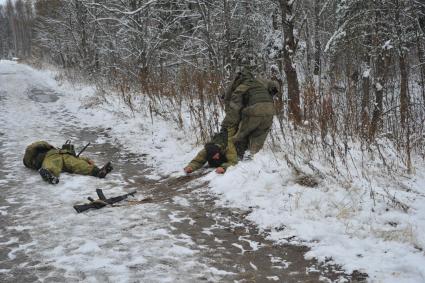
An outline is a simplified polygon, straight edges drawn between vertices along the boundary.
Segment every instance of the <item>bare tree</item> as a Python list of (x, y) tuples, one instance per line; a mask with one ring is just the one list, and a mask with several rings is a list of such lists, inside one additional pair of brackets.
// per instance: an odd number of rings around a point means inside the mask
[(296, 124), (301, 124), (300, 94), (299, 85), (296, 67), (296, 61), (295, 63), (294, 58), (297, 48), (297, 41), (295, 37), (294, 30), (294, 24), (295, 16), (293, 11), (293, 7), (294, 1), (290, 0), (280, 0), (280, 5), (282, 22), (284, 38), (283, 59), (284, 70), (287, 78), (288, 89), (289, 111), (292, 118)]

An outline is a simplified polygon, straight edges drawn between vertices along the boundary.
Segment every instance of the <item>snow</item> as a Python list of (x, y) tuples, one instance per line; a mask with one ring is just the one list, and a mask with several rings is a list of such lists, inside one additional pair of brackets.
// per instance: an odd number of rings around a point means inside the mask
[(371, 68), (366, 68), (366, 69), (363, 73), (362, 77), (365, 78), (369, 78), (370, 76)]
[[(97, 132), (88, 137), (95, 148), (99, 148), (98, 153), (91, 153), (91, 158), (99, 163), (105, 162), (101, 149), (103, 144), (117, 142), (120, 135), (125, 137), (136, 151), (142, 153), (150, 149), (159, 156), (165, 157), (161, 145), (179, 150), (183, 146), (166, 139), (168, 133), (164, 123), (156, 129), (150, 126), (148, 119), (133, 120), (122, 103), (117, 103), (115, 109), (107, 110), (109, 104), (95, 112), (86, 105), (93, 100), (94, 88), (79, 86), (72, 86), (67, 83), (58, 84), (53, 71), (39, 71), (12, 61), (0, 61), (0, 173), (2, 177), (2, 195), (5, 199), (0, 209), (2, 217), (10, 217), (14, 222), (2, 222), (7, 226), (2, 228), (21, 236), (0, 242), (0, 248), (9, 247), (8, 256), (10, 260), (22, 260), (21, 267), (31, 263), (31, 272), (43, 276), (43, 270), (49, 269), (47, 281), (56, 277), (55, 281), (116, 282), (136, 282), (142, 278), (147, 282), (195, 282), (202, 276), (211, 281), (218, 281), (226, 273), (211, 267), (199, 257), (199, 251), (190, 238), (174, 235), (170, 230), (170, 220), (161, 214), (163, 209), (160, 204), (145, 204), (116, 208), (106, 207), (99, 213), (91, 211), (77, 215), (72, 207), (77, 201), (84, 203), (87, 196), (95, 197), (95, 188), (102, 188), (106, 196), (123, 194), (128, 183), (118, 169), (112, 172), (111, 177), (104, 179), (61, 173), (59, 185), (53, 186), (47, 185), (36, 172), (25, 168), (22, 164), (22, 155), (26, 146), (37, 140), (46, 140), (60, 147), (68, 137), (81, 145), (88, 141), (77, 140), (79, 133), (93, 127), (110, 128), (111, 136), (96, 137)], [(33, 89), (42, 89), (50, 95), (59, 99), (34, 103), (30, 96)], [(15, 270), (2, 268), (1, 273), (11, 273)], [(144, 197), (140, 193), (135, 195), (139, 200)]]
[(346, 35), (345, 29), (346, 23), (345, 23), (336, 31), (335, 32), (328, 41), (325, 46), (325, 50), (324, 51), (325, 53), (330, 52), (332, 52), (332, 50), (339, 42), (340, 41), (344, 39)]
[[(325, 180), (316, 188), (303, 187), (295, 183), (289, 167), (264, 150), (261, 154), (256, 155), (252, 161), (243, 162), (223, 176), (217, 177), (210, 182), (211, 189), (222, 197), (222, 204), (253, 210), (248, 217), (264, 231), (271, 230), (270, 239), (280, 242), (298, 242), (310, 245), (312, 249), (307, 255), (308, 259), (314, 257), (323, 261), (331, 257), (335, 263), (342, 264), (347, 271), (358, 269), (369, 274), (375, 280), (385, 282), (404, 282), (422, 282), (425, 277), (425, 258), (422, 250), (425, 244), (423, 234), (425, 226), (424, 217), (424, 196), (421, 192), (424, 180), (423, 167), (420, 175), (416, 176), (414, 184), (410, 178), (408, 187), (415, 191), (414, 193), (400, 192), (396, 185), (384, 179), (373, 180), (372, 187), (377, 191), (391, 189), (391, 193), (411, 204), (412, 208), (408, 213), (388, 206), (384, 201), (376, 200), (381, 203), (374, 207), (368, 193), (367, 184), (361, 174), (353, 177), (352, 183), (347, 189), (336, 183)], [(393, 228), (389, 223), (399, 223)], [(296, 241), (291, 237), (296, 236)], [(279, 227), (285, 227), (282, 231)]]
[(391, 40), (387, 40), (389, 41), (386, 41), (382, 47), (383, 50), (389, 50), (394, 48), (392, 44), (391, 45)]
[(292, 14), (286, 14), (285, 16), (286, 22), (291, 23), (293, 20), (295, 16)]
[[(250, 160), (241, 162), (221, 176), (211, 171), (198, 182), (209, 181), (210, 192), (218, 196), (217, 205), (238, 208), (249, 212), (246, 218), (254, 223), (275, 242), (306, 245), (312, 248), (305, 256), (341, 265), (348, 273), (357, 270), (368, 273), (370, 282), (425, 282), (425, 195), (424, 191), (425, 167), (422, 160), (414, 158), (415, 175), (406, 175), (402, 169), (392, 171), (388, 168), (404, 167), (388, 140), (382, 139), (380, 143), (388, 165), (384, 165), (378, 157), (362, 150), (359, 144), (349, 143), (351, 161), (337, 159), (332, 167), (320, 153), (307, 159), (295, 148), (296, 156), (292, 156), (291, 149), (272, 152), (268, 145)], [(109, 227), (112, 210), (105, 209), (103, 215), (78, 215), (70, 213), (71, 200), (91, 192), (84, 188), (89, 181), (89, 177), (64, 175), (59, 187), (45, 189), (39, 177), (25, 171), (26, 181), (24, 190), (38, 190), (46, 199), (51, 195), (59, 197), (62, 203), (52, 204), (61, 207), (59, 217), (51, 218), (49, 207), (39, 204), (31, 223), (21, 223), (22, 227), (37, 224), (40, 230), (54, 229), (59, 239), (51, 241), (40, 235), (33, 235), (37, 242), (32, 243), (26, 248), (36, 251), (65, 270), (67, 274), (75, 274), (79, 265), (92, 279), (97, 277), (89, 271), (97, 269), (108, 270), (111, 281), (132, 281), (128, 274), (129, 266), (142, 266), (145, 270), (138, 274), (143, 277), (165, 268), (168, 276), (162, 280), (172, 282), (173, 276), (198, 268), (211, 270), (212, 276), (221, 276), (223, 272), (200, 264), (196, 250), (191, 250), (191, 238), (172, 236), (167, 228), (167, 222), (187, 220), (170, 213), (157, 227), (132, 226), (136, 223), (146, 223), (139, 215), (156, 219), (159, 206), (148, 204), (112, 212), (121, 213), (121, 222), (115, 223), (121, 231), (132, 230), (112, 237), (123, 250), (105, 249), (108, 244), (105, 235), (112, 231)], [(94, 89), (86, 87), (75, 88), (67, 84), (58, 85), (52, 72), (35, 70), (16, 63), (1, 61), (0, 69), (30, 74), (35, 82), (40, 82), (52, 89), (65, 101), (66, 110), (59, 122), (69, 121), (70, 126), (77, 121), (83, 126), (110, 128), (109, 134), (131, 152), (147, 153), (146, 162), (157, 170), (149, 173), (151, 178), (157, 179), (170, 174), (174, 176), (184, 175), (182, 169), (200, 149), (189, 132), (189, 115), (184, 115), (184, 128), (180, 129), (170, 122), (155, 116), (152, 122), (149, 114), (144, 112), (145, 96), (138, 97), (134, 105), (141, 105), (133, 115), (117, 97), (107, 95), (106, 102), (90, 108), (95, 96)], [(3, 139), (5, 149), (17, 148), (21, 151), (32, 141), (46, 138), (46, 131), (50, 142), (58, 144), (63, 143), (63, 137), (57, 129), (69, 126), (43, 121), (47, 110), (63, 113), (58, 102), (51, 103), (41, 110), (19, 97), (8, 98), (6, 112), (0, 113), (0, 120), (9, 123), (0, 127), (14, 143)], [(313, 167), (323, 173), (315, 188), (298, 185), (297, 176), (285, 160), (288, 155), (305, 173), (314, 174)], [(115, 183), (90, 180), (92, 187), (106, 187), (117, 194), (121, 192), (124, 182), (119, 174), (114, 174)], [(176, 269), (162, 265), (155, 266), (148, 263), (155, 257), (177, 259), (179, 254), (188, 260), (178, 260)], [(86, 234), (81, 225), (82, 221), (93, 227), (85, 241), (76, 236)], [(37, 197), (31, 196), (26, 200), (28, 209), (35, 205)], [(173, 202), (184, 206), (189, 204), (183, 199), (174, 196)], [(27, 113), (17, 113), (17, 106), (25, 102)], [(392, 198), (409, 205), (409, 209), (405, 212)], [(276, 268), (286, 268), (288, 264), (276, 258)], [(329, 41), (327, 47), (344, 35), (341, 31)], [(8, 198), (9, 204), (26, 196), (15, 195)], [(20, 161), (8, 158), (8, 162), (20, 167)], [(233, 244), (243, 253), (248, 252), (241, 245)], [(258, 249), (257, 243), (249, 242), (251, 249)], [(6, 176), (11, 182), (15, 176), (11, 173)], [(97, 139), (97, 143), (106, 142), (103, 137)], [(301, 148), (302, 140), (296, 140), (296, 144)], [(8, 82), (18, 88), (19, 82)], [(153, 283), (160, 279), (152, 276)], [(152, 240), (160, 238), (160, 244)], [(277, 276), (269, 279), (278, 281)], [(59, 223), (67, 223), (66, 228)], [(131, 264), (123, 264), (130, 259)]]

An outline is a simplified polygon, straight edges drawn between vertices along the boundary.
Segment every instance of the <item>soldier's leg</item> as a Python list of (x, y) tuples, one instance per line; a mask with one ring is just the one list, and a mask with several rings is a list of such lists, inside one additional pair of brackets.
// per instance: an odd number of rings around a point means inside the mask
[(63, 162), (62, 155), (57, 153), (48, 155), (44, 158), (41, 168), (38, 171), (40, 175), (43, 179), (44, 180), (52, 184), (56, 184), (59, 182), (59, 178), (58, 178), (63, 168)]
[(242, 160), (247, 149), (248, 149), (248, 145), (249, 139), (247, 138), (245, 138), (240, 140), (234, 144), (236, 149), (239, 160)]
[(265, 116), (263, 117), (256, 117), (258, 121), (258, 127), (253, 131), (251, 133), (249, 137), (249, 143), (248, 147), (249, 149), (252, 154), (256, 154), (259, 150), (261, 150), (264, 144), (273, 122), (273, 116)]
[(239, 159), (242, 159), (246, 150), (248, 149), (249, 145), (249, 137), (250, 137), (252, 133), (258, 126), (261, 121), (257, 119), (259, 118), (258, 117), (246, 115), (242, 115), (242, 118), (237, 132), (233, 138)]
[(96, 174), (99, 170), (99, 168), (93, 164), (90, 164), (86, 159), (78, 158), (74, 156), (69, 154), (65, 154), (63, 160), (64, 158), (64, 171), (69, 173), (73, 173), (83, 175), (89, 175), (96, 176)]
[(59, 177), (60, 173), (62, 172), (63, 166), (63, 161), (62, 154), (56, 153), (58, 154), (55, 154), (49, 155), (45, 157), (42, 163), (42, 167), (40, 168), (48, 170), (50, 173), (57, 177)]
[(245, 115), (244, 114), (239, 125), (239, 128), (236, 134), (234, 135), (233, 140), (235, 142), (242, 142), (247, 138), (248, 138), (253, 131), (258, 127), (260, 121), (256, 117)]

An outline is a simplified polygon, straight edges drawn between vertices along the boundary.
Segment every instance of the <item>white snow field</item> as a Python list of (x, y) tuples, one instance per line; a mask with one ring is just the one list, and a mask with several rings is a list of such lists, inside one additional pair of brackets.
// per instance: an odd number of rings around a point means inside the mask
[[(160, 217), (161, 206), (152, 204), (115, 210), (107, 208), (100, 214), (76, 215), (72, 209), (73, 200), (92, 194), (94, 188), (108, 188), (117, 194), (122, 193), (125, 182), (116, 172), (113, 179), (98, 180), (90, 177), (63, 175), (58, 186), (46, 186), (37, 174), (22, 167), (21, 157), (26, 145), (36, 140), (47, 140), (60, 146), (64, 141), (61, 129), (92, 127), (111, 128), (109, 134), (132, 152), (148, 153), (150, 157), (146, 162), (157, 169), (150, 178), (183, 175), (182, 169), (201, 147), (193, 145), (193, 135), (186, 129), (178, 129), (171, 123), (156, 116), (151, 119), (141, 96), (136, 103), (140, 109), (133, 114), (117, 97), (97, 97), (93, 88), (57, 83), (54, 72), (35, 70), (28, 66), (6, 61), (0, 61), (0, 151), (3, 155), (7, 170), (5, 180), (0, 180), (0, 185), (19, 181), (26, 185), (8, 191), (7, 201), (24, 203), (21, 209), (19, 226), (9, 228), (26, 230), (31, 234), (33, 242), (17, 248), (30, 254), (46, 258), (48, 262), (63, 269), (67, 276), (79, 277), (78, 272), (86, 272), (87, 281), (101, 280), (99, 266), (111, 281), (132, 281), (132, 275), (163, 282), (195, 282), (200, 274), (208, 274), (210, 280), (220, 280), (221, 272), (210, 267), (197, 257), (197, 251), (191, 248), (191, 240), (173, 236), (167, 230), (167, 220), (159, 218), (154, 226), (144, 219)], [(268, 146), (249, 161), (242, 161), (223, 175), (211, 172), (200, 181), (209, 181), (210, 192), (219, 195), (220, 205), (239, 208), (250, 211), (247, 218), (269, 233), (269, 238), (276, 242), (308, 245), (312, 250), (305, 256), (340, 265), (349, 273), (355, 270), (367, 273), (369, 282), (425, 282), (425, 160), (418, 158), (413, 159), (415, 171), (410, 176), (401, 169), (388, 171), (389, 165), (402, 166), (394, 150), (383, 140), (382, 154), (386, 157), (386, 163), (358, 150), (359, 145), (350, 144), (350, 162), (345, 164), (337, 160), (335, 165), (341, 173), (338, 177), (331, 173), (335, 170), (317, 154), (307, 161), (295, 154), (292, 159), (306, 172), (314, 173), (311, 168), (317, 168), (323, 175), (317, 187), (308, 187), (297, 184), (295, 175), (285, 161), (284, 154), (292, 156), (291, 152), (272, 152)], [(60, 101), (34, 104), (26, 90), (33, 88), (49, 89), (60, 96)], [(50, 198), (61, 199), (60, 203), (39, 203), (40, 196), (48, 202)], [(105, 142), (104, 137), (98, 137), (96, 145)], [(111, 233), (119, 226), (122, 234)], [(170, 278), (156, 278), (160, 274), (167, 274)], [(7, 212), (0, 207), (0, 216)], [(111, 249), (99, 248), (110, 244)], [(54, 216), (50, 206), (56, 211)]]

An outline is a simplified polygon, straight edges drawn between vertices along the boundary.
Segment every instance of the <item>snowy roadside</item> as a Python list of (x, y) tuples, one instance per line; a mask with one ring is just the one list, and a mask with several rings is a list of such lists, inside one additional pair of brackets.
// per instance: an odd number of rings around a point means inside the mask
[[(198, 248), (188, 236), (171, 232), (170, 222), (161, 204), (150, 204), (122, 207), (118, 209), (106, 207), (99, 213), (76, 214), (72, 206), (78, 200), (85, 202), (85, 197), (94, 195), (95, 189), (102, 188), (107, 196), (119, 195), (132, 188), (124, 171), (119, 166), (105, 180), (86, 176), (61, 174), (60, 183), (54, 186), (46, 186), (37, 173), (22, 166), (22, 155), (27, 145), (37, 140), (46, 140), (55, 145), (62, 145), (65, 139), (71, 139), (79, 145), (98, 137), (87, 155), (100, 164), (104, 163), (106, 151), (117, 152), (114, 165), (125, 164), (141, 175), (145, 167), (137, 158), (133, 159), (115, 147), (119, 145), (106, 128), (116, 126), (117, 116), (107, 111), (99, 111), (92, 117), (92, 110), (82, 109), (80, 99), (91, 94), (90, 90), (80, 89), (80, 98), (73, 94), (75, 90), (68, 85), (59, 86), (52, 72), (35, 70), (27, 66), (7, 61), (0, 61), (0, 214), (1, 218), (0, 237), (0, 282), (32, 282), (38, 280), (49, 282), (138, 282), (142, 278), (148, 282), (199, 282), (200, 278), (205, 281), (218, 281), (227, 273), (212, 267), (200, 257)], [(127, 131), (133, 126), (123, 124)], [(137, 199), (143, 198), (142, 194), (136, 194)]]
[[(358, 169), (360, 163), (364, 161), (354, 144), (352, 152), (354, 162), (349, 169), (351, 176), (343, 183), (337, 182), (335, 178), (327, 177), (321, 180), (318, 186), (314, 188), (304, 187), (296, 184), (294, 175), (281, 154), (274, 154), (266, 148), (251, 161), (242, 162), (222, 176), (211, 173), (202, 180), (209, 180), (211, 191), (219, 195), (222, 205), (236, 207), (251, 211), (248, 218), (269, 234), (273, 241), (307, 245), (313, 249), (306, 255), (339, 264), (349, 272), (356, 270), (368, 273), (371, 282), (425, 282), (424, 234), (425, 230), (425, 193), (423, 189), (425, 182), (425, 168), (419, 161), (415, 165), (417, 173), (413, 176), (390, 176), (378, 161), (367, 161), (371, 169), (366, 172)], [(154, 178), (171, 174), (176, 176), (183, 175), (182, 169), (201, 147), (193, 148), (190, 133), (186, 130), (181, 130), (159, 117), (154, 117), (153, 122), (146, 111), (132, 113), (117, 97), (107, 97), (103, 100), (97, 98), (93, 89), (85, 87), (78, 89), (65, 83), (59, 87), (53, 78), (55, 74), (45, 71), (35, 71), (41, 79), (47, 81), (51, 87), (61, 93), (72, 94), (65, 95), (67, 111), (84, 122), (85, 126), (111, 128), (110, 135), (133, 152), (148, 153), (152, 158), (147, 162), (158, 169)], [(408, 204), (411, 208), (405, 212), (381, 196), (388, 193)], [(39, 133), (29, 133), (21, 141), (20, 147), (26, 145), (37, 137), (41, 137), (45, 134), (41, 128)], [(315, 166), (325, 172), (330, 172), (329, 166), (319, 160), (312, 160)], [(54, 129), (49, 129), (52, 136), (51, 142), (63, 143), (63, 137), (56, 135)], [(139, 97), (140, 101), (134, 101), (143, 109), (143, 97)], [(371, 188), (378, 194), (374, 199), (370, 197)], [(3, 65), (13, 68), (13, 63), (2, 61)], [(105, 143), (104, 137), (99, 137), (96, 143)], [(301, 165), (303, 160), (297, 160)]]
[[(251, 211), (248, 218), (269, 234), (269, 238), (277, 242), (307, 245), (312, 249), (307, 256), (331, 263), (340, 264), (349, 273), (355, 270), (367, 273), (371, 282), (425, 282), (425, 255), (423, 251), (425, 244), (425, 193), (423, 189), (425, 182), (425, 168), (418, 160), (415, 176), (389, 176), (380, 161), (367, 160), (368, 171), (358, 170), (366, 157), (362, 156), (360, 151), (355, 150), (358, 146), (352, 145), (353, 164), (348, 165), (351, 177), (343, 180), (327, 176), (314, 189), (296, 184), (293, 172), (287, 165), (282, 153), (273, 153), (266, 148), (251, 161), (243, 161), (222, 176), (211, 173), (202, 180), (210, 181), (210, 190), (221, 198), (221, 205), (240, 208)], [(111, 106), (119, 103), (115, 99), (108, 110), (127, 114), (128, 119), (123, 120), (111, 118), (114, 135), (133, 151), (149, 153), (154, 158), (150, 164), (158, 169), (158, 174), (182, 175), (182, 168), (196, 154), (200, 147), (193, 149), (191, 135), (188, 131), (175, 128), (174, 123), (169, 123), (156, 116), (153, 123), (148, 115), (143, 112), (137, 113), (132, 118), (130, 112), (124, 105), (118, 110)], [(409, 210), (405, 212), (384, 197), (388, 194), (392, 195), (410, 206)], [(319, 159), (311, 161), (323, 172), (331, 172), (331, 167)], [(374, 199), (370, 198), (371, 187), (376, 195)], [(300, 166), (308, 172), (307, 166)], [(143, 101), (138, 102), (143, 108)], [(302, 164), (302, 159), (295, 160)], [(189, 119), (186, 115), (186, 126)], [(394, 178), (400, 181), (394, 183)]]

